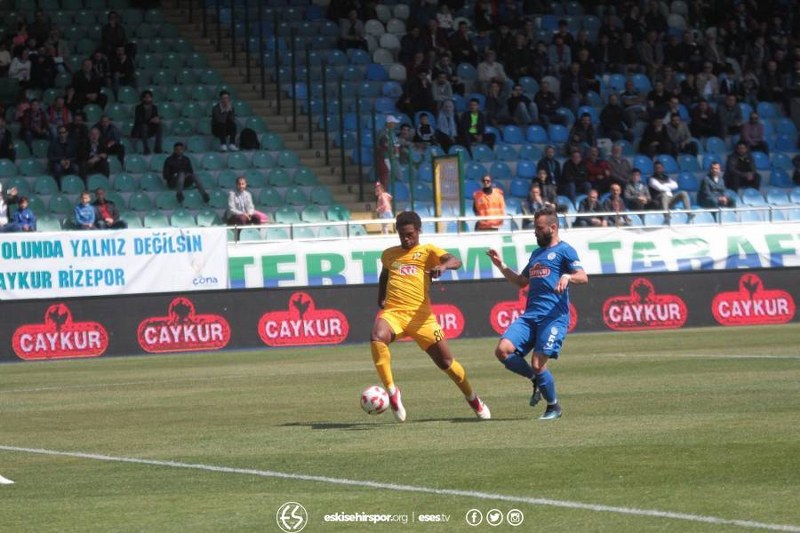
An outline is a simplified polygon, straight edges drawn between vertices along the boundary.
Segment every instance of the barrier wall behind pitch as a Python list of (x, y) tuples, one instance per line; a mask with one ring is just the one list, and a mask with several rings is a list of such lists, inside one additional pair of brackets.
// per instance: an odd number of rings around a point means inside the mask
[[(240, 349), (261, 349), (267, 358), (271, 350), (286, 346), (326, 346), (367, 341), (376, 311), (377, 288), (373, 285), (254, 289), (52, 299), (4, 302), (0, 323), (0, 361), (41, 360)], [(754, 324), (780, 324), (798, 321), (795, 304), (800, 295), (800, 268), (790, 268), (612, 275), (594, 276), (588, 286), (571, 286), (571, 330), (577, 332), (608, 331), (619, 332), (705, 326), (731, 327)], [(503, 280), (433, 282), (431, 292), (434, 309), (449, 339), (497, 336), (524, 309), (525, 294)]]

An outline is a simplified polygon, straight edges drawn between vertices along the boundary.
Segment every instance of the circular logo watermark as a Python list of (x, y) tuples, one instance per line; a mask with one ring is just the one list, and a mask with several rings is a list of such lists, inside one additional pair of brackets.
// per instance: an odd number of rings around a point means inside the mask
[(499, 526), (503, 522), (504, 516), (502, 512), (498, 509), (490, 509), (486, 514), (486, 520), (489, 525), (493, 527)]
[(471, 509), (466, 513), (465, 520), (469, 526), (478, 526), (483, 520), (483, 514), (480, 510), (476, 509)]
[(303, 530), (308, 522), (308, 514), (305, 508), (300, 504), (296, 502), (287, 502), (280, 506), (276, 513), (276, 523), (281, 530), (287, 533), (295, 533)]
[(515, 509), (510, 509), (506, 514), (506, 522), (510, 525), (515, 527), (521, 525), (524, 520), (524, 515), (521, 510)]

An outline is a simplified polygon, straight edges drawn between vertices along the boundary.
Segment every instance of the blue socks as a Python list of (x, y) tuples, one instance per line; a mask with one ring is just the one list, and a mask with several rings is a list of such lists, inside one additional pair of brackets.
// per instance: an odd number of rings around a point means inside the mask
[(535, 376), (536, 384), (549, 406), (556, 403), (556, 391), (554, 378), (549, 370), (545, 370)]
[(529, 379), (533, 379), (534, 373), (532, 368), (528, 362), (521, 356), (514, 354), (505, 359), (503, 363), (506, 368), (511, 371)]

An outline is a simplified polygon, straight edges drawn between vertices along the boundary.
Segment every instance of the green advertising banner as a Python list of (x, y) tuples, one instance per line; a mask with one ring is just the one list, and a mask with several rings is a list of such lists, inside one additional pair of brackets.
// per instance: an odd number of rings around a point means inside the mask
[[(594, 229), (578, 229), (562, 230), (561, 237), (575, 248), (589, 275), (794, 267), (800, 266), (800, 223), (775, 223), (759, 225), (701, 226), (682, 226), (658, 228)], [(399, 243), (396, 236), (343, 240), (257, 243), (228, 246), (230, 288), (291, 287), (334, 285), (376, 284), (380, 273), (380, 257), (383, 250)], [(475, 280), (499, 278), (499, 274), (486, 255), (486, 249), (496, 248), (507, 264), (516, 269), (523, 267), (536, 244), (533, 232), (522, 231), (511, 234), (472, 233), (460, 235), (422, 236), (422, 242), (432, 242), (462, 259), (462, 268), (443, 274), (442, 280)]]

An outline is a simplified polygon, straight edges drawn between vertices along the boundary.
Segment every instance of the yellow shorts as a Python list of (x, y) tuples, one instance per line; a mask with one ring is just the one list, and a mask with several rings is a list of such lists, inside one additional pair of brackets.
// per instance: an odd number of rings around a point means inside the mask
[(444, 334), (434, 315), (428, 311), (418, 311), (414, 312), (406, 311), (385, 310), (380, 312), (379, 317), (388, 323), (396, 337), (399, 338), (406, 336), (413, 338), (421, 349), (427, 350), (430, 346), (445, 339)]

